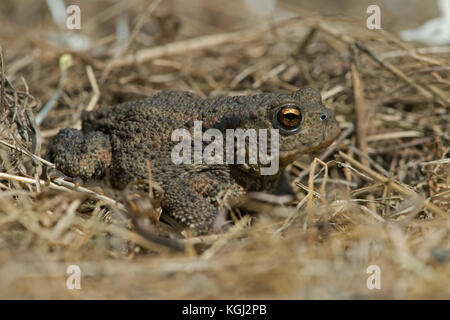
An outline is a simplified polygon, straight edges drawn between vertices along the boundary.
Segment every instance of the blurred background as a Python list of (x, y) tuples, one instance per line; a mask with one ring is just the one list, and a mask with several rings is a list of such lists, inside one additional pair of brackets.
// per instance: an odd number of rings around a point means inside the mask
[[(202, 0), (166, 0), (161, 2), (160, 14), (173, 14), (179, 19), (183, 26), (190, 27), (182, 30), (182, 35), (203, 34), (220, 31), (229, 31), (251, 26), (259, 22), (266, 21), (271, 18), (277, 18), (292, 14), (311, 12), (328, 16), (335, 16), (351, 18), (365, 23), (366, 17), (366, 9), (369, 5), (378, 4), (382, 11), (382, 27), (394, 31), (417, 27), (427, 20), (440, 15), (435, 1), (417, 0), (341, 0), (337, 1), (331, 0)], [(33, 29), (37, 31), (51, 28), (51, 19), (45, 0), (3, 0), (0, 5), (0, 17), (2, 21), (2, 29), (0, 33), (3, 39), (13, 40), (19, 33)], [(151, 1), (145, 0), (131, 0), (126, 2), (117, 0), (81, 0), (75, 1), (65, 0), (66, 5), (76, 4), (81, 7), (83, 15), (82, 29), (94, 27), (100, 36), (105, 23), (110, 24), (118, 17), (114, 13), (118, 12), (125, 15), (132, 12), (139, 13)]]
[[(223, 0), (163, 0), (158, 6), (151, 21), (146, 22), (143, 31), (140, 35), (140, 41), (149, 46), (156, 38), (170, 34), (174, 38), (186, 37), (237, 30), (299, 14), (352, 19), (359, 21), (363, 27), (367, 18), (366, 10), (369, 5), (380, 5), (382, 28), (396, 32), (406, 29), (415, 28), (432, 18), (440, 15), (435, 1), (413, 0), (380, 1), (360, 0), (342, 0), (338, 1), (328, 0)], [(45, 0), (3, 0), (0, 4), (0, 16), (2, 27), (0, 31), (0, 40), (4, 49), (15, 44), (28, 41), (28, 36), (33, 36), (35, 41), (46, 36), (46, 32), (56, 29)], [(111, 36), (111, 32), (121, 24), (132, 24), (134, 15), (143, 13), (152, 1), (142, 0), (119, 1), (115, 0), (87, 0), (75, 1), (65, 0), (65, 6), (75, 4), (80, 6), (82, 15), (81, 28), (77, 33), (89, 35), (89, 39), (94, 47), (104, 45), (107, 41), (104, 37)], [(163, 21), (162, 25), (158, 25), (158, 21)], [(170, 37), (165, 40), (174, 39)]]
[[(155, 47), (180, 40), (241, 30), (251, 30), (263, 26), (270, 26), (289, 17), (300, 17), (300, 21), (310, 19), (347, 22), (351, 29), (346, 32), (357, 33), (366, 31), (367, 7), (374, 4), (379, 5), (381, 12), (381, 28), (397, 35), (405, 29), (418, 28), (426, 22), (442, 15), (436, 1), (410, 0), (383, 1), (355, 0), (317, 0), (313, 1), (299, 0), (134, 0), (127, 1), (109, 0), (46, 0), (3, 0), (0, 4), (0, 45), (2, 49), (6, 72), (10, 81), (14, 82), (24, 75), (33, 93), (43, 100), (49, 99), (51, 94), (45, 87), (53, 87), (58, 83), (59, 74), (49, 69), (50, 63), (54, 66), (59, 56), (68, 51), (81, 53), (77, 57), (85, 63), (92, 64), (95, 70), (104, 69), (104, 62), (147, 48)], [(288, 33), (268, 34), (268, 41), (273, 43), (280, 34), (284, 34), (284, 41), (274, 45), (273, 51), (280, 56), (290, 55), (286, 47), (303, 41), (310, 29), (308, 25), (296, 25), (293, 32)], [(117, 93), (122, 88), (109, 93), (117, 98), (100, 102), (110, 103), (119, 102), (154, 89), (189, 89), (172, 82), (166, 87), (161, 83), (168, 83), (168, 78), (154, 76), (151, 80), (152, 87), (129, 89), (130, 95)], [(73, 4), (79, 5), (81, 12), (81, 30), (67, 30), (65, 23), (65, 8)], [(215, 59), (220, 52), (220, 46), (208, 46), (210, 53), (217, 50), (216, 55), (207, 55), (199, 67), (208, 74), (221, 59)], [(109, 66), (99, 79), (101, 88), (107, 83), (130, 82), (122, 76), (128, 72), (126, 68), (114, 78), (107, 77), (111, 70)], [(147, 65), (138, 70), (140, 78), (162, 70), (148, 70)], [(248, 49), (250, 58), (258, 56), (258, 49)], [(304, 82), (291, 83), (297, 86), (309, 84)], [(48, 73), (48, 79), (42, 77), (42, 73)], [(186, 73), (189, 68), (184, 67), (181, 71)], [(341, 50), (337, 43), (334, 49)], [(259, 56), (268, 54), (261, 51)], [(222, 88), (231, 83), (223, 83)], [(224, 59), (232, 57), (229, 53)], [(230, 50), (224, 45), (224, 51)], [(189, 53), (186, 57), (195, 57)], [(186, 58), (182, 62), (186, 67)], [(237, 35), (236, 42), (241, 41)]]

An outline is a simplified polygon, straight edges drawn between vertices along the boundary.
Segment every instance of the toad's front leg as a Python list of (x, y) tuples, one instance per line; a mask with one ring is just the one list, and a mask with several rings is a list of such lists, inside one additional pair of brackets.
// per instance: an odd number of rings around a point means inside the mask
[(221, 226), (215, 224), (217, 218), (220, 212), (225, 212), (230, 207), (239, 202), (245, 194), (242, 188), (231, 180), (229, 176), (221, 176), (214, 172), (203, 172), (201, 173), (187, 174), (181, 175), (175, 179), (168, 181), (164, 184), (164, 194), (162, 198), (162, 205), (163, 211), (182, 225), (195, 230), (199, 234), (205, 234), (213, 232), (221, 231)]

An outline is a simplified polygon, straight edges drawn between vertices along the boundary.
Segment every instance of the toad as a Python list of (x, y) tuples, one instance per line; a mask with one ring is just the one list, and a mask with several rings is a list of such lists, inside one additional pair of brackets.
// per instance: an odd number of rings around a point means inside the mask
[[(161, 203), (162, 211), (180, 224), (193, 229), (199, 234), (206, 234), (213, 230), (214, 221), (225, 204), (237, 204), (249, 192), (255, 191), (274, 192), (279, 185), (284, 168), (301, 155), (312, 153), (327, 147), (335, 140), (340, 131), (334, 112), (322, 105), (320, 93), (314, 89), (304, 88), (288, 94), (264, 93), (251, 96), (216, 97), (203, 99), (189, 92), (165, 91), (143, 100), (118, 104), (82, 114), (82, 131), (71, 128), (62, 129), (50, 142), (45, 157), (54, 163), (57, 169), (71, 177), (77, 177), (83, 180), (108, 179), (113, 188), (121, 189), (138, 180), (148, 180), (150, 162), (153, 181), (162, 188)], [(173, 151), (181, 141), (172, 138), (174, 131), (181, 129), (195, 136), (196, 124), (199, 120), (201, 124), (200, 131), (206, 133), (210, 128), (226, 136), (227, 130), (234, 129), (277, 130), (277, 153), (269, 152), (278, 156), (279, 167), (271, 174), (261, 174), (261, 168), (268, 165), (262, 161), (239, 163), (227, 161), (220, 163), (208, 163), (195, 161), (183, 163), (173, 162)], [(246, 140), (241, 146), (248, 158), (252, 143)], [(201, 140), (200, 148), (204, 149), (210, 142)], [(236, 141), (232, 149), (238, 153)]]

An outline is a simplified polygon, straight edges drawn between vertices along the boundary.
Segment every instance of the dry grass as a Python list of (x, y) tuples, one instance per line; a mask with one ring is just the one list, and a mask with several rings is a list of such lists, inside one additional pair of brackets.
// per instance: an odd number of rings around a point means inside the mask
[[(57, 60), (67, 51), (50, 45), (33, 30), (18, 30), (21, 39), (2, 41), (0, 135), (0, 298), (285, 298), (289, 299), (328, 298), (450, 298), (450, 194), (449, 47), (415, 49), (386, 31), (370, 32), (355, 22), (305, 14), (267, 26), (187, 37), (191, 20), (185, 19), (179, 27), (179, 18), (164, 2), (156, 9), (138, 0), (135, 7), (116, 5), (90, 17), (84, 32), (96, 41), (96, 53), (72, 53), (73, 65), (65, 71), (67, 78), (58, 88), (62, 72)], [(265, 202), (254, 200), (248, 204), (256, 214), (245, 216), (225, 234), (179, 239), (161, 223), (153, 224), (158, 217), (154, 202), (134, 191), (112, 192), (106, 188), (82, 188), (60, 178), (49, 183), (40, 174), (52, 165), (40, 158), (50, 137), (63, 127), (78, 126), (82, 111), (149, 95), (159, 90), (190, 90), (202, 96), (248, 94), (262, 91), (283, 92), (311, 85), (322, 90), (326, 105), (336, 111), (343, 133), (340, 139), (310, 164), (310, 159), (300, 159), (287, 169), (298, 196), (293, 202), (279, 204), (282, 199), (268, 196)], [(130, 41), (119, 51), (115, 42), (113, 18), (124, 10), (133, 18)], [(82, 271), (82, 290), (66, 290), (66, 266), (79, 264)], [(368, 290), (366, 268), (374, 263), (381, 268), (382, 290)], [(59, 95), (56, 106), (38, 127), (33, 125), (34, 117), (56, 91)], [(4, 22), (6, 31), (12, 22)]]

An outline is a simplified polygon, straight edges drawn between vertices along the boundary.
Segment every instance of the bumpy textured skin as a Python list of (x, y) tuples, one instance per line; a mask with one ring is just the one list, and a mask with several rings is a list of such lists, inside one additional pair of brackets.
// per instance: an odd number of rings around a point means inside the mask
[[(300, 155), (318, 150), (330, 144), (338, 136), (339, 128), (333, 112), (322, 106), (320, 94), (315, 89), (302, 89), (289, 94), (264, 93), (252, 96), (220, 97), (202, 99), (188, 92), (166, 91), (144, 100), (125, 103), (82, 114), (82, 132), (75, 129), (62, 129), (50, 143), (46, 155), (47, 159), (55, 163), (56, 167), (68, 176), (81, 178), (85, 180), (102, 177), (108, 168), (112, 186), (121, 190), (130, 182), (148, 178), (147, 159), (151, 164), (153, 180), (163, 188), (162, 209), (179, 222), (203, 234), (210, 231), (220, 206), (226, 202), (230, 204), (237, 203), (247, 191), (273, 191), (277, 186), (283, 168), (293, 161)], [(297, 104), (303, 111), (301, 130), (294, 135), (284, 135), (280, 130), (280, 170), (273, 176), (260, 176), (259, 165), (174, 165), (171, 159), (172, 148), (180, 142), (171, 142), (172, 130), (184, 128), (193, 134), (194, 121), (203, 121), (203, 129), (216, 128), (225, 133), (225, 129), (270, 129), (274, 128), (274, 114), (279, 106), (287, 102)], [(322, 114), (328, 115), (325, 121), (319, 119)]]

